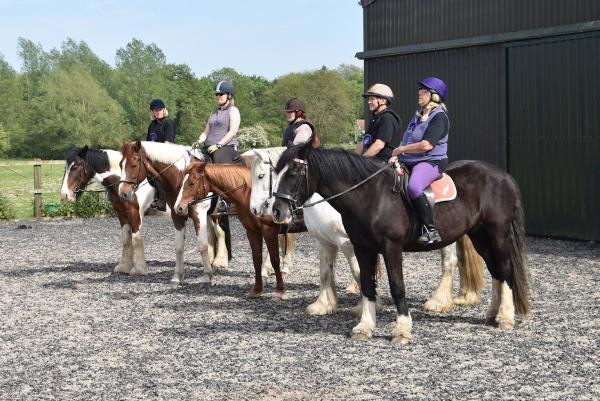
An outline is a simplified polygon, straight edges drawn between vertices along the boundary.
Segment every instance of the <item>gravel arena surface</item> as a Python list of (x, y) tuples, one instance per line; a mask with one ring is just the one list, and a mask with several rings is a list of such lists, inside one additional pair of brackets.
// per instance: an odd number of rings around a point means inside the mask
[(408, 300), (413, 320), (413, 341), (405, 347), (389, 343), (395, 317), (385, 273), (379, 288), (385, 309), (379, 314), (374, 339), (365, 343), (349, 341), (349, 334), (356, 321), (348, 311), (360, 298), (343, 292), (351, 280), (347, 263), (340, 253), (337, 262), (338, 313), (317, 317), (307, 316), (303, 310), (318, 294), (318, 256), (313, 239), (307, 234), (297, 235), (294, 269), (286, 281), (287, 294), (282, 301), (273, 301), (274, 279), (269, 279), (262, 299), (252, 300), (247, 297), (253, 280), (251, 255), (244, 231), (236, 218), (231, 219), (234, 253), (229, 270), (219, 273), (212, 288), (199, 286), (200, 256), (195, 250), (195, 240), (189, 223), (185, 255), (188, 276), (180, 287), (169, 283), (174, 266), (174, 229), (169, 217), (147, 216), (143, 229), (150, 275), (141, 278), (113, 274), (120, 255), (120, 232), (116, 218), (85, 220), (24, 221), (0, 222), (0, 298), (0, 399), (5, 400), (317, 400), (363, 400), (600, 399), (599, 305), (600, 245), (596, 243), (527, 238), (533, 316), (517, 323), (514, 332), (504, 332), (483, 323), (492, 287), (488, 276), (480, 306), (454, 309), (450, 314), (424, 313), (421, 306), (436, 287), (441, 272), (439, 252), (405, 255), (405, 272)]

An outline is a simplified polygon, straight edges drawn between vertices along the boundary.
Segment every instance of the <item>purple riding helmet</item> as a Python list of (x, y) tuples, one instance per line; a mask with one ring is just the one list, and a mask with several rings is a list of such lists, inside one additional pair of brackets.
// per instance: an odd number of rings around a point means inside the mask
[(419, 87), (427, 89), (437, 94), (441, 97), (441, 101), (445, 101), (447, 99), (448, 91), (447, 85), (440, 79), (436, 77), (428, 77), (418, 82)]

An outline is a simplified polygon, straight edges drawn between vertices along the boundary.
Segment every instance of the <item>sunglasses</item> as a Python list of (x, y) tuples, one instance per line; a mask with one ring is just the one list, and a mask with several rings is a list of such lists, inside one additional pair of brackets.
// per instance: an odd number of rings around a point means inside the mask
[(218, 97), (225, 95), (227, 93), (215, 93), (215, 96)]

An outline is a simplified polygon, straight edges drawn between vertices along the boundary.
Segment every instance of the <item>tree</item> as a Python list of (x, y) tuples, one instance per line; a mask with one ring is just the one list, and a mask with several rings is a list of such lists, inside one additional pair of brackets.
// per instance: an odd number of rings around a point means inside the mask
[(242, 152), (249, 149), (269, 147), (270, 143), (268, 134), (264, 127), (260, 125), (254, 125), (256, 126), (242, 128), (238, 131), (237, 138), (240, 144), (240, 148)]
[(279, 139), (287, 124), (282, 111), (285, 102), (292, 97), (297, 97), (305, 101), (307, 115), (314, 123), (323, 143), (328, 144), (338, 144), (347, 142), (351, 131), (352, 121), (352, 116), (350, 112), (350, 101), (345, 83), (339, 73), (335, 71), (324, 69), (311, 72), (294, 73), (278, 78), (271, 89), (267, 92), (264, 106), (267, 111), (266, 122), (279, 127)]
[(47, 158), (63, 157), (66, 150), (70, 144), (110, 147), (117, 148), (125, 137), (127, 132), (124, 112), (118, 103), (111, 98), (92, 76), (85, 66), (77, 63), (67, 69), (57, 68), (44, 78), (41, 83), (41, 94), (31, 101), (32, 114), (33, 118), (28, 139), (28, 156)]
[(19, 55), (22, 60), (22, 70), (26, 77), (25, 82), (25, 96), (28, 101), (39, 94), (39, 83), (43, 76), (49, 72), (51, 67), (51, 61), (49, 55), (45, 52), (40, 43), (36, 44), (30, 40), (19, 37), (18, 39)]
[(4, 128), (1, 122), (0, 123), (0, 157), (5, 155), (9, 149), (10, 148), (10, 144), (8, 134), (4, 129)]
[(164, 100), (171, 115), (176, 115), (176, 85), (169, 77), (170, 70), (166, 65), (166, 58), (161, 49), (154, 44), (147, 45), (137, 39), (133, 39), (129, 44), (117, 51), (116, 60), (116, 87), (113, 95), (117, 99), (124, 109), (131, 127), (133, 138), (144, 138), (149, 122), (149, 102), (154, 98), (160, 98)]
[(25, 102), (23, 98), (23, 77), (16, 73), (0, 54), (0, 110), (3, 110), (0, 114), (0, 126), (2, 126), (5, 137), (1, 140), (2, 154), (14, 155), (20, 150), (19, 145), (22, 141), (25, 131), (28, 115)]

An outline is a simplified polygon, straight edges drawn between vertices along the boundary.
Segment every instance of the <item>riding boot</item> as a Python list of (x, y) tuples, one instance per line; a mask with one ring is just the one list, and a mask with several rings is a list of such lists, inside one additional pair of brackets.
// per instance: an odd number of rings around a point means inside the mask
[(416, 241), (421, 245), (434, 244), (432, 243), (441, 242), (441, 238), (436, 227), (435, 226), (433, 216), (433, 205), (430, 204), (427, 196), (423, 193), (417, 198), (413, 200), (416, 209), (423, 224), (422, 234)]
[(166, 198), (165, 193), (161, 190), (160, 190), (158, 186), (155, 186), (155, 198), (151, 205), (151, 207), (161, 211), (166, 211)]

